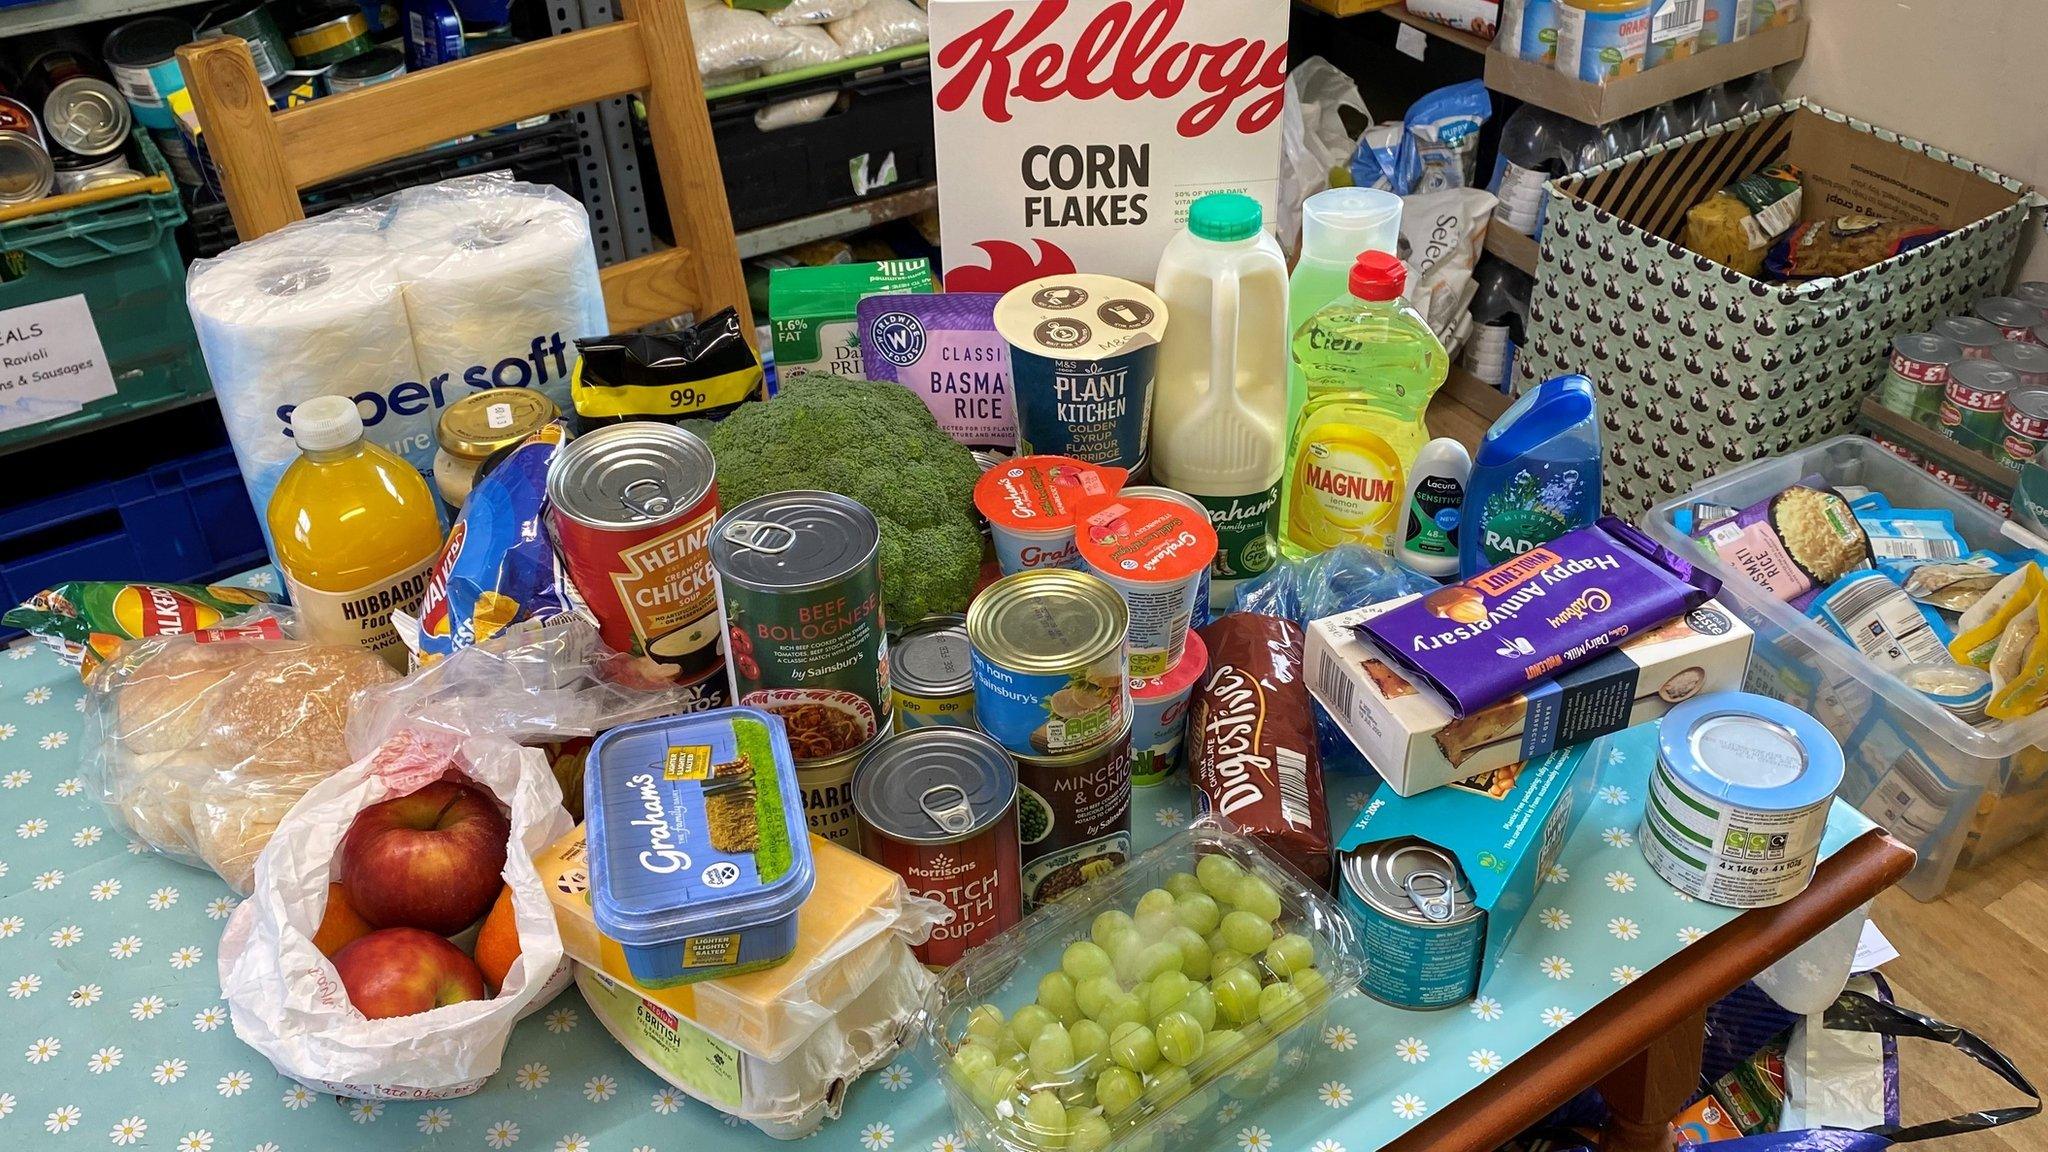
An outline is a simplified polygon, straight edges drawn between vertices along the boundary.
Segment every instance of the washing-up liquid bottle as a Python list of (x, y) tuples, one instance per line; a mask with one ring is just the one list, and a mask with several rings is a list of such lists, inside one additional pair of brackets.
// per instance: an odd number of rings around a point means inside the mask
[(1473, 460), (1463, 444), (1452, 438), (1436, 438), (1425, 445), (1410, 468), (1403, 501), (1405, 513), (1401, 544), (1395, 557), (1402, 566), (1426, 576), (1444, 580), (1458, 572), (1460, 523)]
[(1487, 432), (1479, 447), (1466, 490), (1464, 512), (1460, 522), (1460, 577), (1468, 578), (1572, 530), (1592, 524), (1600, 512), (1602, 461), (1592, 382), (1583, 374), (1553, 377), (1523, 395)]
[(1407, 469), (1429, 438), (1424, 418), (1427, 405), (1448, 374), (1448, 355), (1428, 324), (1402, 297), (1407, 269), (1394, 255), (1377, 251), (1360, 254), (1352, 270), (1348, 296), (1317, 311), (1292, 337), (1292, 358), (1306, 378), (1307, 399), (1291, 434), (1282, 521), (1282, 551), (1297, 559), (1349, 542), (1386, 549), (1399, 543)]
[(364, 439), (364, 424), (353, 398), (324, 395), (293, 408), (290, 427), (301, 455), (287, 467), (274, 490), (266, 514), (278, 566), (309, 638), (327, 644), (360, 644), (403, 671), (407, 655), (390, 620), (393, 609), (416, 612), (431, 567), (441, 547), (442, 535), (435, 498), (422, 475), (403, 459)]
[(1210, 194), (1191, 205), (1186, 229), (1168, 242), (1154, 282), (1172, 320), (1158, 350), (1149, 459), (1157, 481), (1197, 499), (1205, 506), (1220, 541), (1211, 569), (1211, 604), (1228, 604), (1237, 581), (1265, 572), (1273, 563), (1286, 431), (1288, 273), (1284, 253), (1264, 227), (1260, 202), (1241, 194)]
[[(1383, 189), (1346, 187), (1325, 190), (1305, 199), (1302, 210), (1302, 233), (1299, 257), (1289, 281), (1287, 333), (1296, 333), (1323, 307), (1347, 296), (1351, 269), (1361, 252), (1376, 251), (1398, 254), (1403, 198)], [(1306, 398), (1306, 384), (1298, 366), (1289, 363), (1287, 429), (1294, 427)]]

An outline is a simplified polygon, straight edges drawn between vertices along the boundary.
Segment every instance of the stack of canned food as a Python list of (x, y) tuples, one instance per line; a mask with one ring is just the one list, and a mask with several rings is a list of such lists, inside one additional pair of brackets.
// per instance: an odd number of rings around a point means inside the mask
[(138, 177), (127, 156), (132, 122), (129, 104), (91, 58), (59, 43), (15, 53), (0, 70), (0, 205), (27, 203), (51, 195), (88, 190)]

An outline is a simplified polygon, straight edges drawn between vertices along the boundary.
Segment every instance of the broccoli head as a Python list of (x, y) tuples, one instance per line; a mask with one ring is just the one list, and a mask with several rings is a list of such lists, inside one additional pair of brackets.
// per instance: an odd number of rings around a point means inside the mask
[(717, 462), (720, 503), (727, 508), (768, 493), (804, 489), (837, 492), (860, 502), (877, 516), (881, 530), (880, 556), (887, 619), (905, 625), (933, 613), (963, 611), (979, 574), (982, 541), (973, 506), (973, 490), (981, 472), (971, 453), (944, 434), (922, 401), (898, 384), (808, 375), (785, 383), (773, 400), (741, 407), (706, 435)]

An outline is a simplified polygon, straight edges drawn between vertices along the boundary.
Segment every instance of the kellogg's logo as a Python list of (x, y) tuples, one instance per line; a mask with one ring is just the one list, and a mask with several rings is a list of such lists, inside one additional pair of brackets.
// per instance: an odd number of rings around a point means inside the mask
[(1069, 43), (1038, 40), (1066, 13), (1070, 0), (1039, 0), (1029, 7), (1009, 7), (936, 50), (935, 61), (949, 75), (934, 97), (938, 109), (957, 112), (979, 93), (983, 113), (991, 123), (1009, 123), (1011, 99), (1043, 104), (1064, 96), (1085, 101), (1107, 97), (1121, 102), (1176, 99), (1192, 86), (1203, 97), (1187, 107), (1175, 123), (1179, 135), (1190, 138), (1207, 135), (1236, 111), (1235, 130), (1248, 135), (1273, 125), (1283, 110), (1288, 45), (1239, 39), (1216, 44), (1199, 44), (1171, 39), (1186, 0), (1153, 0), (1140, 10), (1131, 2), (1105, 5)]

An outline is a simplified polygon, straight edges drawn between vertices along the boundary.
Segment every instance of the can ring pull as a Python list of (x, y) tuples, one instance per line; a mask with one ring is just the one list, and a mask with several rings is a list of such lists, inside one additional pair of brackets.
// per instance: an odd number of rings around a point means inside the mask
[[(772, 555), (788, 551), (797, 541), (798, 535), (794, 529), (786, 525), (770, 521), (735, 521), (720, 529), (724, 538), (740, 548)], [(776, 538), (776, 533), (782, 533), (781, 539)]]
[[(933, 786), (920, 795), (918, 805), (946, 834), (963, 835), (971, 831), (974, 823), (974, 814), (968, 794), (957, 784), (946, 783)], [(934, 798), (949, 795), (954, 798), (948, 804)]]
[(625, 485), (619, 495), (620, 502), (629, 509), (643, 516), (658, 517), (667, 515), (675, 507), (662, 480), (644, 476)]
[[(1434, 923), (1448, 922), (1457, 915), (1458, 907), (1457, 885), (1454, 878), (1438, 868), (1425, 867), (1417, 869), (1401, 880), (1401, 889), (1424, 919)], [(1396, 859), (1405, 852), (1413, 851), (1412, 846), (1394, 854)], [(1428, 853), (1418, 853), (1428, 858)]]

